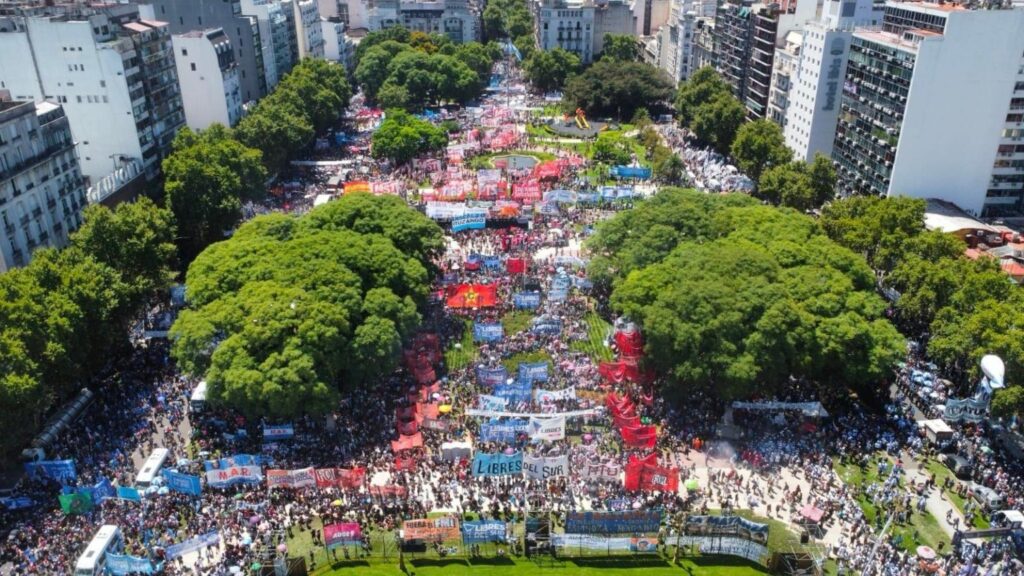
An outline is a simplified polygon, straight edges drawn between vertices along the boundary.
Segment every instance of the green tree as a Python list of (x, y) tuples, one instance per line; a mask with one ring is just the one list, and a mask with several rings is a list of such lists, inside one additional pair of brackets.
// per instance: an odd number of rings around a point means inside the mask
[(602, 52), (599, 59), (606, 59), (623, 62), (635, 62), (641, 60), (641, 50), (640, 45), (635, 36), (630, 34), (615, 34), (608, 33), (604, 36)]
[(654, 163), (653, 168), (653, 176), (658, 182), (669, 185), (679, 185), (684, 183), (686, 176), (685, 165), (678, 155), (671, 153)]
[(527, 78), (539, 92), (548, 92), (562, 89), (567, 79), (580, 69), (580, 60), (578, 56), (561, 48), (556, 48), (550, 51), (538, 50), (534, 51), (522, 64)]
[(261, 199), (265, 193), (266, 172), (262, 164), (262, 153), (258, 150), (249, 148), (231, 137), (226, 129), (214, 127), (195, 136), (186, 128), (176, 140), (173, 153), (163, 162), (168, 207), (173, 212), (178, 229), (183, 261), (187, 262), (209, 244), (219, 240), (240, 221), (242, 201)]
[(261, 150), (265, 169), (271, 173), (277, 173), (286, 168), (289, 160), (292, 156), (310, 148), (315, 137), (313, 126), (305, 117), (282, 106), (277, 106), (265, 100), (241, 120), (235, 131), (239, 141), (247, 147)]
[(683, 126), (691, 127), (697, 115), (697, 110), (703, 106), (711, 103), (721, 96), (732, 96), (731, 88), (712, 67), (703, 67), (692, 74), (688, 80), (680, 84), (675, 100), (675, 107), (678, 118)]
[(694, 112), (691, 128), (694, 133), (701, 142), (712, 147), (721, 154), (728, 154), (738, 131), (744, 120), (746, 112), (742, 104), (729, 93), (720, 93), (709, 102), (698, 107)]
[(570, 78), (566, 84), (563, 96), (563, 108), (567, 113), (582, 107), (590, 117), (613, 116), (620, 119), (631, 118), (638, 108), (643, 107), (652, 110), (667, 107), (673, 91), (672, 80), (662, 71), (646, 63), (600, 60), (581, 73)]
[(377, 95), (377, 101), (380, 106), (389, 109), (404, 109), (409, 105), (410, 99), (409, 91), (403, 86), (395, 83), (386, 82)]
[(607, 133), (600, 133), (593, 147), (593, 159), (596, 161), (614, 165), (622, 165), (629, 164), (632, 159), (632, 146), (629, 139), (617, 134)]
[(924, 231), (924, 213), (926, 204), (924, 200), (906, 197), (892, 197), (884, 199), (876, 197), (850, 197), (830, 203), (823, 209), (821, 222), (828, 236), (839, 244), (864, 255), (873, 268), (884, 273), (890, 271), (901, 255), (904, 243)]
[(994, 417), (1007, 419), (1024, 414), (1024, 386), (1018, 385), (1013, 385), (994, 392), (990, 408), (991, 413)]
[(189, 266), (189, 309), (183, 311), (171, 330), (173, 356), (185, 372), (207, 379), (211, 403), (229, 406), (253, 417), (292, 418), (306, 414), (319, 415), (335, 409), (341, 391), (372, 385), (394, 368), (402, 342), (413, 334), (420, 322), (419, 307), (425, 304), (431, 277), (430, 259), (439, 255), (444, 239), (438, 226), (398, 198), (351, 194), (298, 218), (278, 214), (259, 217), (241, 227), (230, 240), (210, 246)]
[(420, 120), (402, 110), (394, 109), (387, 111), (385, 119), (373, 134), (371, 153), (376, 158), (386, 158), (396, 165), (400, 165), (421, 154), (442, 149), (447, 145), (447, 134), (441, 129), (424, 120)]
[(837, 176), (834, 164), (828, 156), (817, 152), (808, 167), (815, 206), (819, 206), (835, 198), (835, 189)]
[(737, 130), (735, 139), (731, 147), (731, 154), (740, 169), (755, 182), (759, 182), (763, 172), (771, 167), (785, 164), (791, 160), (792, 152), (786, 145), (782, 131), (779, 125), (769, 120), (757, 120), (743, 125)]

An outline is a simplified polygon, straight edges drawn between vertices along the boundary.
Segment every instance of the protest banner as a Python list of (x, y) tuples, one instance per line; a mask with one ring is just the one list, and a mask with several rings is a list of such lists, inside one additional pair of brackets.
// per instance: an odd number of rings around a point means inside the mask
[(518, 366), (519, 380), (531, 383), (539, 381), (543, 382), (548, 380), (548, 362), (536, 362), (534, 363), (520, 363)]
[(155, 570), (153, 563), (147, 558), (115, 554), (111, 552), (106, 552), (105, 557), (106, 563), (105, 567), (106, 573), (115, 576), (123, 576), (141, 574), (152, 574)]
[(400, 436), (398, 441), (391, 441), (391, 446), (394, 453), (400, 452), (404, 450), (409, 450), (422, 447), (424, 443), (423, 438), (421, 433), (417, 432), (416, 434), (405, 436)]
[(504, 399), (508, 402), (513, 404), (528, 403), (532, 398), (532, 384), (528, 381), (515, 381), (510, 383), (502, 384), (495, 386), (493, 392), (493, 396)]
[(375, 485), (369, 487), (368, 490), (371, 495), (379, 497), (399, 497), (403, 498), (407, 495), (408, 491), (406, 487), (398, 485)]
[(540, 306), (541, 300), (541, 294), (534, 292), (532, 293), (517, 293), (513, 294), (513, 303), (515, 308), (520, 309), (534, 309)]
[(89, 511), (93, 508), (94, 504), (91, 492), (80, 491), (67, 494), (63, 494), (59, 495), (59, 501), (61, 509), (66, 515), (75, 514), (83, 514)]
[(207, 484), (212, 487), (224, 487), (238, 484), (255, 483), (261, 482), (263, 478), (262, 468), (259, 466), (237, 466), (229, 468), (210, 470), (206, 472)]
[(473, 326), (473, 336), (475, 342), (487, 342), (491, 343), (500, 341), (504, 335), (503, 327), (501, 323), (497, 322), (493, 323), (481, 322), (475, 322)]
[(507, 528), (505, 522), (494, 520), (486, 520), (482, 521), (468, 521), (462, 523), (462, 538), (464, 544), (473, 544), (493, 542), (501, 542), (505, 541)]
[(25, 471), (30, 478), (47, 477), (61, 482), (72, 481), (77, 479), (75, 460), (61, 460), (30, 462), (25, 464)]
[(504, 367), (490, 368), (479, 366), (476, 370), (476, 376), (478, 383), (482, 385), (493, 386), (506, 382), (508, 378), (508, 372)]
[(634, 427), (623, 427), (619, 429), (622, 436), (624, 444), (629, 447), (650, 450), (654, 449), (657, 439), (657, 429), (653, 426), (638, 426)]
[(575, 399), (576, 397), (576, 389), (574, 385), (561, 390), (542, 390), (538, 389), (534, 391), (535, 399), (538, 403), (551, 403), (557, 401)]
[(529, 434), (532, 440), (537, 441), (553, 441), (565, 439), (566, 420), (564, 417), (542, 418), (533, 417), (529, 421)]
[(496, 476), (517, 475), (522, 473), (523, 469), (524, 458), (521, 453), (509, 454), (500, 453), (494, 454), (478, 453), (474, 457), (472, 463), (472, 474), (477, 477), (486, 476)]
[(684, 527), (686, 535), (711, 536), (732, 536), (763, 544), (767, 544), (769, 532), (769, 525), (754, 522), (742, 517), (733, 515), (725, 516), (694, 515), (687, 517)]
[(610, 462), (602, 463), (597, 463), (585, 464), (579, 471), (580, 477), (585, 479), (599, 481), (616, 481), (620, 480), (622, 472), (622, 466), (616, 462)]
[(469, 230), (484, 229), (486, 226), (486, 212), (468, 212), (452, 218), (452, 232), (458, 232)]
[(141, 495), (137, 489), (133, 487), (117, 487), (117, 498), (128, 501), (139, 502), (141, 501)]
[(350, 469), (340, 468), (335, 468), (335, 473), (338, 479), (338, 486), (347, 489), (355, 489), (363, 485), (366, 477), (366, 468), (362, 467), (355, 467)]
[(459, 539), (460, 535), (460, 524), (458, 519), (454, 517), (440, 517), (442, 518), (406, 520), (403, 525), (402, 539), (407, 541), (414, 540), (422, 540), (432, 542), (441, 542)]
[(515, 442), (519, 434), (527, 433), (529, 421), (520, 419), (511, 419), (504, 421), (493, 421), (480, 424), (479, 440), (486, 442), (501, 442), (510, 443)]
[(267, 470), (266, 475), (268, 488), (284, 487), (293, 489), (313, 486), (317, 483), (314, 474), (314, 468), (308, 468), (293, 470)]
[(741, 557), (754, 562), (764, 564), (765, 559), (769, 554), (768, 548), (762, 544), (736, 537), (722, 536), (687, 536), (677, 537), (678, 545), (683, 548), (697, 547), (701, 555), (728, 555)]
[(595, 550), (620, 551), (631, 550), (632, 537), (607, 537), (589, 534), (564, 533), (566, 534), (551, 534), (551, 544), (560, 548), (573, 548)]
[(526, 477), (541, 480), (568, 475), (569, 469), (568, 456), (564, 455), (559, 456), (537, 457), (529, 455), (524, 455), (522, 463), (522, 468)]
[(471, 408), (467, 408), (464, 415), (475, 417), (502, 418), (528, 418), (535, 417), (542, 418), (563, 417), (567, 418), (582, 417), (590, 417), (597, 416), (600, 412), (596, 409), (586, 409), (554, 413), (541, 413), (513, 412), (486, 410)]
[(323, 538), (325, 546), (329, 549), (337, 546), (361, 544), (362, 539), (361, 526), (357, 523), (336, 523), (323, 526)]
[(507, 407), (509, 402), (508, 398), (501, 397), (490, 395), (479, 395), (478, 398), (481, 409), (488, 410), (503, 410)]
[(294, 437), (294, 426), (291, 424), (283, 424), (279, 425), (273, 425), (263, 426), (263, 438), (265, 442), (277, 441), (290, 439)]
[(220, 543), (220, 535), (218, 531), (213, 531), (165, 548), (165, 556), (167, 560), (172, 560), (180, 557), (192, 552), (211, 546), (218, 546)]
[(661, 523), (661, 511), (651, 511), (639, 510), (617, 512), (613, 511), (567, 512), (565, 528), (567, 533), (593, 534), (648, 533), (657, 533)]
[(175, 491), (181, 493), (197, 496), (201, 495), (201, 486), (200, 477), (181, 473), (170, 470), (163, 470), (162, 474), (169, 490)]

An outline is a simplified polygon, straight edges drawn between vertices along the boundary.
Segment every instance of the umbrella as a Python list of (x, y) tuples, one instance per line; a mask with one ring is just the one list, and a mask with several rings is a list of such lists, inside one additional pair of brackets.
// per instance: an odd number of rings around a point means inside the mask
[(250, 567), (250, 569), (254, 570), (258, 570), (262, 568), (262, 564), (258, 562), (254, 562)]
[(450, 413), (453, 407), (449, 404), (443, 404), (445, 405), (440, 405), (438, 408), (438, 412), (444, 414)]
[(331, 505), (336, 507), (344, 505), (343, 504), (343, 502), (339, 499), (332, 502), (331, 501)]
[(241, 572), (241, 567), (236, 565), (237, 566), (231, 566), (229, 569), (229, 573), (234, 574), (240, 574)]
[(165, 495), (169, 493), (169, 491), (168, 487), (160, 487), (157, 492), (158, 495)]
[(283, 543), (277, 546), (277, 551), (281, 553), (283, 553), (287, 551), (287, 545)]
[(260, 520), (260, 516), (256, 515), (253, 515), (253, 516), (249, 518), (249, 522), (254, 525), (258, 524)]
[(235, 500), (239, 500), (243, 498), (244, 498), (244, 494), (240, 493), (238, 493), (233, 496), (234, 501)]
[(922, 559), (928, 560), (932, 560), (936, 558), (936, 554), (935, 550), (928, 546), (918, 546), (916, 550), (917, 555)]
[(695, 491), (699, 489), (699, 485), (698, 480), (694, 478), (689, 478), (685, 483), (685, 488), (689, 491)]

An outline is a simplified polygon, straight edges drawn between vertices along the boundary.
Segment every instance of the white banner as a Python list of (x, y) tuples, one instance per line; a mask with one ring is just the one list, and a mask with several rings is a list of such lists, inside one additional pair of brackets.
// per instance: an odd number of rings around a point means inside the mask
[(212, 487), (221, 487), (241, 483), (248, 483), (261, 482), (263, 478), (262, 468), (259, 466), (236, 466), (228, 468), (210, 470), (206, 472), (207, 484)]
[(539, 403), (549, 403), (560, 400), (575, 399), (576, 397), (576, 391), (574, 386), (570, 386), (570, 387), (560, 390), (551, 391), (538, 389), (534, 391), (536, 401)]
[(570, 548), (579, 548), (605, 550), (614, 550), (621, 551), (630, 549), (633, 542), (633, 538), (627, 537), (608, 537), (585, 534), (551, 534), (551, 542), (555, 547)]
[(569, 471), (568, 456), (540, 457), (535, 457), (528, 454), (524, 454), (522, 467), (525, 476), (532, 479), (546, 480), (550, 478), (566, 476)]
[(509, 412), (468, 408), (464, 411), (467, 416), (478, 417), (503, 418), (531, 418), (546, 419), (564, 417), (564, 418), (579, 417), (591, 417), (596, 416), (603, 412), (603, 408), (599, 409), (590, 409), (553, 413), (531, 413)]
[(565, 438), (566, 419), (563, 417), (540, 419), (534, 417), (529, 420), (528, 431), (532, 440), (549, 441), (561, 440)]
[(769, 552), (767, 547), (752, 541), (743, 538), (723, 536), (679, 536), (678, 541), (679, 546), (698, 546), (701, 553), (711, 555), (730, 555), (742, 557), (755, 562), (762, 562)]
[(425, 212), (428, 217), (434, 219), (449, 219), (463, 215), (466, 211), (466, 205), (462, 203), (434, 202), (427, 202)]
[(622, 472), (622, 468), (620, 464), (613, 462), (603, 463), (599, 462), (586, 464), (581, 467), (578, 472), (581, 478), (592, 480), (605, 481), (615, 481), (620, 480)]

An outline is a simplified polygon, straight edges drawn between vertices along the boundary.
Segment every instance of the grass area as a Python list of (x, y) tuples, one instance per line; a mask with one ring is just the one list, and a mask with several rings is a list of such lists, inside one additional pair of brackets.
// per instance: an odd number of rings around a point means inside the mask
[(533, 319), (535, 315), (532, 311), (522, 310), (508, 311), (501, 319), (501, 322), (506, 336), (512, 336), (530, 328)]
[(463, 368), (471, 363), (475, 360), (477, 353), (477, 347), (473, 340), (472, 327), (472, 321), (468, 319), (463, 319), (465, 328), (460, 342), (458, 348), (453, 344), (444, 353), (446, 365), (449, 372), (453, 372)]
[(540, 565), (527, 558), (494, 558), (429, 560), (412, 560), (406, 562), (407, 572), (403, 573), (399, 568), (397, 560), (387, 564), (377, 564), (355, 561), (340, 563), (337, 568), (328, 567), (313, 573), (317, 576), (357, 575), (362, 576), (407, 576), (413, 574), (417, 576), (516, 576), (541, 573), (581, 576), (671, 576), (681, 575), (696, 576), (752, 576), (768, 574), (767, 570), (755, 564), (729, 557), (704, 557), (682, 559), (677, 566), (665, 558), (655, 557), (634, 560), (598, 559), (567, 561), (556, 566)]
[(587, 340), (575, 340), (569, 343), (569, 350), (586, 353), (596, 363), (613, 360), (613, 354), (611, 349), (605, 345), (605, 339), (612, 329), (611, 325), (594, 312), (590, 312), (583, 318), (587, 324)]
[(519, 363), (532, 363), (545, 361), (549, 363), (549, 370), (552, 359), (550, 355), (547, 351), (541, 349), (525, 352), (518, 353), (502, 361), (502, 365), (508, 370), (509, 374), (517, 374)]
[[(928, 512), (917, 512), (915, 508), (911, 514), (909, 522), (902, 524), (893, 523), (890, 529), (890, 536), (901, 537), (900, 547), (911, 552), (919, 545), (926, 545), (938, 550), (942, 543), (942, 549), (948, 549), (950, 540), (935, 517)], [(892, 463), (885, 454), (877, 454), (864, 469), (853, 463), (843, 464), (838, 460), (834, 461), (833, 466), (842, 481), (850, 486), (863, 487), (884, 482), (885, 478), (880, 478), (878, 474), (878, 463), (882, 458)], [(874, 525), (881, 508), (875, 505), (868, 496), (860, 492), (857, 501), (870, 524)], [(904, 485), (901, 477), (900, 486)]]
[[(929, 459), (925, 466), (926, 470), (935, 475), (935, 480), (936, 486), (941, 487), (947, 478), (952, 478), (954, 482), (954, 487), (959, 486), (961, 482), (953, 473), (950, 469), (937, 459)], [(963, 515), (966, 509), (967, 499), (962, 497), (953, 490), (948, 490), (943, 493)], [(984, 512), (975, 506), (976, 513), (973, 524), (975, 528), (985, 529), (990, 527), (990, 523), (984, 516)]]

